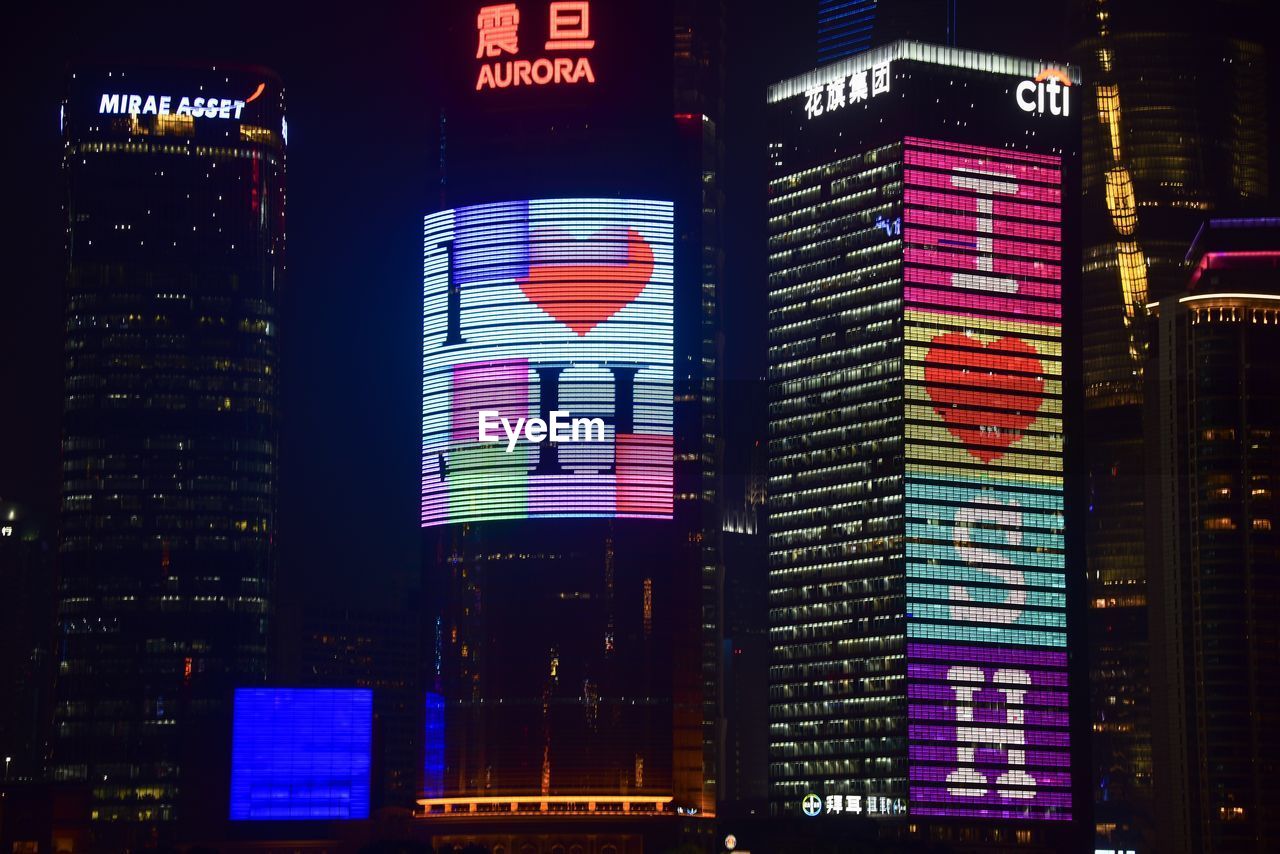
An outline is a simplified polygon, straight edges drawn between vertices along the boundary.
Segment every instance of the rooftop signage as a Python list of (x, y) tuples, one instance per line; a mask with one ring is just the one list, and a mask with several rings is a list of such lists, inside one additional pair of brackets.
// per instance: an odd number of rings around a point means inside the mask
[(770, 85), (767, 92), (767, 102), (773, 104), (806, 94), (819, 87), (826, 88), (828, 84), (869, 72), (876, 67), (888, 66), (891, 62), (906, 61), (942, 67), (981, 72), (1032, 81), (1042, 74), (1050, 73), (1061, 85), (1078, 85), (1081, 81), (1079, 67), (998, 54), (905, 40), (890, 43), (820, 67)]
[(259, 83), (254, 92), (245, 99), (200, 96), (196, 97), (147, 94), (103, 93), (100, 99), (99, 114), (110, 115), (184, 115), (196, 118), (240, 119), (245, 106), (260, 97), (265, 88), (265, 83)]
[(594, 48), (595, 40), (590, 37), (590, 0), (558, 0), (549, 4), (547, 37), (541, 45), (545, 55), (520, 56), (521, 11), (517, 2), (483, 6), (476, 17), (477, 35), (476, 60), (494, 60), (482, 62), (475, 84), (476, 91), (553, 84), (595, 84), (595, 76), (588, 56), (582, 55)]
[(1024, 112), (1066, 117), (1070, 115), (1070, 90), (1072, 82), (1069, 76), (1063, 71), (1053, 68), (1044, 68), (1032, 79), (1021, 82), (1016, 89), (1017, 104)]

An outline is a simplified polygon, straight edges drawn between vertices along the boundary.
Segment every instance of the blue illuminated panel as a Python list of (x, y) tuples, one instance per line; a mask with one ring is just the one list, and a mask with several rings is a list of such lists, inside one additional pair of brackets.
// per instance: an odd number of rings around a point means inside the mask
[(872, 45), (872, 38), (875, 26), (877, 0), (819, 0), (818, 19), (818, 60), (821, 65), (868, 50)]
[(360, 689), (236, 689), (234, 707), (230, 815), (231, 820), (313, 820), (358, 819), (368, 818), (372, 721), (372, 691)]

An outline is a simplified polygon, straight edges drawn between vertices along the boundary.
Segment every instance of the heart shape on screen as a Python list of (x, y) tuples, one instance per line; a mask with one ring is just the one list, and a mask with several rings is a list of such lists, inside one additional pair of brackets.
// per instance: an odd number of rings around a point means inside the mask
[(1034, 348), (1021, 338), (1004, 337), (985, 344), (965, 333), (953, 332), (935, 337), (925, 361), (925, 384), (935, 409), (950, 432), (963, 443), (968, 453), (986, 464), (1002, 456), (1009, 446), (1022, 438), (1023, 431), (1036, 420), (1044, 387), (1041, 362)]
[[(522, 292), (545, 312), (581, 336), (607, 320), (638, 297), (653, 276), (654, 256), (652, 248), (642, 235), (634, 229), (604, 228), (587, 238), (579, 241), (553, 228), (533, 234), (533, 253), (526, 276), (517, 280)], [(542, 263), (537, 260), (539, 247), (553, 245), (554, 262)], [(579, 253), (586, 257), (582, 262), (565, 263), (564, 256)], [(581, 251), (571, 245), (582, 244)]]

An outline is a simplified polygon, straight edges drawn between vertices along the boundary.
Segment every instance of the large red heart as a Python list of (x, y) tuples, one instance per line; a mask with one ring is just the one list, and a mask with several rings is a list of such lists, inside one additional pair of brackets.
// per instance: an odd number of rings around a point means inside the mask
[(986, 463), (1001, 457), (1009, 446), (1022, 438), (1022, 433), (1036, 418), (1043, 401), (1042, 366), (1035, 348), (1020, 338), (1006, 337), (984, 344), (965, 333), (951, 332), (934, 337), (925, 361), (925, 382), (929, 395), (948, 430), (961, 441), (971, 455)]
[[(523, 293), (549, 315), (582, 336), (629, 304), (641, 293), (653, 274), (654, 260), (653, 250), (641, 234), (629, 227), (620, 235), (618, 229), (605, 228), (582, 242), (587, 251), (599, 253), (603, 243), (606, 253), (625, 241), (625, 259), (615, 263), (588, 262), (539, 264), (531, 261), (527, 276), (517, 281)], [(550, 231), (536, 234), (534, 239), (567, 242), (573, 239)]]

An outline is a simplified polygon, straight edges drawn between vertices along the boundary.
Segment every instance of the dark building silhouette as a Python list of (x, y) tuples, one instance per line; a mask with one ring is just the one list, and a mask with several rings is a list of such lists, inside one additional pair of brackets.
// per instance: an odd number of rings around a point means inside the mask
[[(737, 503), (726, 507), (723, 526), (725, 577), (724, 661), (723, 666), (725, 735), (720, 810), (725, 816), (767, 815), (768, 753), (768, 670), (770, 651), (767, 592), (768, 578), (765, 502), (767, 494), (765, 444), (757, 441), (751, 451), (749, 469), (742, 478), (742, 494)], [(764, 390), (753, 384), (750, 391), (762, 394)]]
[[(516, 10), (479, 2), (455, 4), (445, 36), (440, 193), (425, 223), (423, 529), (429, 690), (441, 703), (444, 755), (439, 787), (423, 800), (426, 818), (459, 844), (521, 825), (551, 827), (565, 846), (576, 844), (577, 824), (600, 820), (631, 843), (675, 832), (710, 833), (715, 812), (721, 739), (720, 307), (723, 261), (720, 119), (724, 4), (714, 1), (635, 4), (521, 2)], [(548, 418), (555, 409), (603, 420), (605, 439), (585, 446), (521, 440), (510, 449), (480, 443), (476, 418), (486, 406), (507, 416)]]
[(168, 68), (90, 67), (73, 72), (62, 114), (68, 259), (62, 509), (59, 545), (58, 676), (53, 777), (60, 781), (86, 781), (92, 788), (92, 814), (103, 834), (143, 823), (164, 826), (218, 807), (211, 793), (229, 728), (231, 689), (266, 679), (276, 512), (279, 299), (284, 277), (285, 123), (281, 81), (263, 68), (193, 67)]
[(1280, 848), (1280, 692), (1280, 621), (1280, 545), (1275, 493), (1280, 480), (1280, 270), (1280, 219), (1209, 219), (1186, 256), (1191, 278), (1185, 290), (1153, 302), (1146, 371), (1148, 568), (1151, 609), (1154, 789), (1160, 808), (1155, 850), (1170, 852), (1265, 852)]
[(373, 810), (385, 807), (412, 809), (418, 796), (423, 764), (423, 705), (419, 646), (421, 634), (420, 612), (411, 598), (401, 609), (321, 609), (304, 614), (300, 681), (306, 686), (372, 689), (373, 708), (373, 752), (371, 796)]
[(1119, 846), (1137, 845), (1157, 821), (1153, 808), (1146, 562), (1144, 547), (1145, 462), (1142, 409), (1148, 333), (1144, 305), (1182, 291), (1186, 281), (1182, 258), (1203, 217), (1260, 204), (1269, 194), (1267, 80), (1260, 2), (1152, 2), (1148, 0), (1077, 0), (1075, 54), (1084, 69), (1083, 286), (1086, 453), (1090, 495), (1086, 539), (1089, 585), (1094, 797), (1098, 804), (1098, 834)]
[(0, 695), (4, 698), (0, 708), (0, 779), (3, 783), (44, 780), (48, 758), (54, 669), (52, 664), (55, 597), (55, 542), (52, 527), (22, 503), (0, 499)]
[(769, 277), (769, 432), (770, 808), (775, 816), (830, 825), (833, 835), (873, 822), (870, 834), (986, 851), (1006, 845), (1074, 848), (1083, 844), (1080, 781), (1082, 672), (1068, 642), (1080, 630), (1079, 499), (1070, 434), (1079, 415), (1074, 318), (1080, 70), (1054, 63), (903, 40), (770, 86)]

